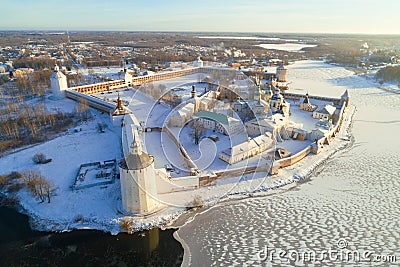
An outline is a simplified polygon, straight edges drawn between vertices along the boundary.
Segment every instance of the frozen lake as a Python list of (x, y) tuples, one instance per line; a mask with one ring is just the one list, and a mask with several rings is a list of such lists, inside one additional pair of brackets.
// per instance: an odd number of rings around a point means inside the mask
[[(300, 84), (313, 93), (332, 91), (331, 95), (338, 95), (344, 88), (348, 88), (352, 104), (357, 107), (353, 128), (354, 141), (350, 147), (338, 153), (316, 172), (309, 182), (286, 191), (282, 189), (273, 195), (217, 205), (205, 212), (196, 216), (194, 220), (179, 229), (178, 234), (187, 244), (191, 252), (191, 262), (193, 266), (289, 266), (303, 266), (309, 264), (328, 266), (369, 266), (374, 263), (366, 261), (361, 262), (354, 258), (343, 260), (328, 259), (323, 262), (319, 261), (290, 260), (289, 256), (279, 258), (276, 253), (274, 261), (260, 260), (260, 256), (271, 255), (272, 250), (298, 252), (315, 251), (318, 257), (324, 250), (335, 249), (341, 251), (355, 251), (361, 254), (367, 252), (368, 256), (362, 260), (375, 261), (377, 256), (397, 255), (397, 261), (400, 260), (399, 250), (400, 230), (397, 226), (400, 215), (398, 205), (400, 181), (398, 175), (398, 163), (400, 159), (400, 145), (397, 136), (400, 126), (400, 99), (398, 95), (378, 89), (374, 81), (354, 75), (342, 68), (312, 61), (298, 62), (289, 68), (290, 77), (301, 77)], [(376, 267), (383, 262), (375, 262)], [(308, 74), (304, 76), (306, 68)]]
[(266, 49), (271, 49), (284, 51), (293, 52), (301, 52), (301, 49), (306, 48), (312, 47), (316, 47), (317, 45), (304, 44), (296, 43), (290, 43), (276, 44), (271, 43), (267, 44), (261, 44), (257, 46), (259, 46)]

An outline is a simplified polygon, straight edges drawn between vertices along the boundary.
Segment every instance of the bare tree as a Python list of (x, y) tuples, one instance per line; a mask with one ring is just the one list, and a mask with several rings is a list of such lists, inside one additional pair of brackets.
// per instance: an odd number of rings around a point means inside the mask
[(80, 98), (78, 102), (75, 106), (74, 108), (75, 112), (80, 114), (83, 120), (86, 121), (89, 117), (89, 106), (87, 100), (84, 98)]
[(203, 207), (204, 203), (203, 199), (202, 199), (201, 195), (195, 195), (193, 201), (193, 205), (196, 209), (197, 208)]
[(28, 187), (28, 189), (35, 197), (39, 197), (42, 203), (43, 202), (47, 201), (49, 203), (51, 202), (52, 190), (53, 192), (54, 185), (43, 176), (40, 172), (32, 170), (30, 170), (22, 172), (22, 177), (25, 183)]
[(193, 131), (194, 141), (196, 145), (198, 145), (201, 137), (202, 137), (204, 130), (204, 125), (199, 121), (201, 120), (197, 119), (193, 121)]

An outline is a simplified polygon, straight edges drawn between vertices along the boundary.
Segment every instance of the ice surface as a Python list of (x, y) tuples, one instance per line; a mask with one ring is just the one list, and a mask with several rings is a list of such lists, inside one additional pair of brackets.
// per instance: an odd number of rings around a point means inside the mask
[(270, 43), (271, 44), (261, 44), (257, 46), (259, 46), (266, 49), (270, 49), (286, 51), (293, 52), (297, 52), (301, 51), (302, 48), (315, 47), (318, 45), (303, 44), (289, 43), (278, 44), (274, 44)]
[[(357, 108), (353, 124), (354, 143), (350, 143), (348, 148), (337, 154), (319, 169), (308, 183), (295, 187), (285, 187), (272, 191), (270, 196), (220, 204), (196, 216), (194, 220), (182, 227), (177, 233), (186, 244), (185, 258), (194, 264), (201, 261), (204, 266), (220, 265), (277, 266), (307, 265), (307, 262), (290, 262), (277, 259), (277, 254), (274, 262), (260, 261), (256, 255), (267, 246), (271, 249), (302, 252), (313, 250), (319, 252), (330, 249), (338, 249), (337, 243), (340, 238), (344, 238), (348, 243), (348, 250), (369, 251), (374, 255), (387, 254), (392, 255), (398, 253), (398, 244), (400, 240), (400, 229), (395, 226), (400, 215), (398, 205), (400, 180), (398, 178), (398, 163), (400, 159), (400, 146), (397, 134), (400, 129), (400, 99), (398, 95), (379, 89), (375, 81), (362, 76), (356, 76), (343, 68), (313, 61), (296, 62), (289, 68), (290, 80), (313, 94), (339, 96), (345, 88), (349, 88), (350, 100)], [(295, 165), (282, 170), (277, 177), (289, 177), (293, 175), (304, 175), (309, 167), (317, 164), (324, 152), (319, 155), (312, 155)], [(314, 265), (335, 266), (369, 266), (370, 262), (324, 261)], [(331, 145), (333, 150), (335, 146), (340, 147), (340, 134)]]

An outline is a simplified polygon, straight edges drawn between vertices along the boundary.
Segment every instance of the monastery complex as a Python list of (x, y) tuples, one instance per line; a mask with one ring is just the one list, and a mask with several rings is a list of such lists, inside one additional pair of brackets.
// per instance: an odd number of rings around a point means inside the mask
[[(242, 71), (222, 66), (209, 66), (198, 57), (191, 67), (144, 76), (134, 77), (129, 69), (124, 69), (124, 79), (68, 88), (66, 77), (56, 65), (51, 77), (52, 97), (56, 101), (65, 97), (77, 100), (83, 99), (92, 107), (109, 114), (114, 126), (121, 130), (122, 138), (121, 148), (124, 156), (119, 162), (119, 173), (123, 208), (127, 213), (144, 215), (155, 213), (163, 207), (160, 195), (183, 190), (194, 190), (200, 187), (211, 185), (217, 180), (248, 173), (263, 172), (267, 175), (277, 174), (280, 169), (296, 163), (310, 153), (318, 154), (340, 129), (344, 111), (349, 103), (347, 91), (339, 98), (296, 94), (286, 92), (288, 86), (286, 66), (277, 67), (274, 79), (264, 80), (261, 74), (252, 78), (247, 77)], [(135, 91), (134, 98), (139, 96), (149, 101), (146, 107), (147, 117), (143, 119), (135, 110), (134, 100), (126, 98), (124, 91)], [(149, 151), (149, 142), (160, 142), (157, 146), (167, 154), (179, 153), (178, 156), (168, 158), (156, 152), (152, 155)], [(201, 146), (215, 144), (215, 156), (208, 161), (201, 151)], [(149, 140), (150, 133), (168, 139), (174, 148), (163, 147), (164, 141)], [(119, 92), (115, 102), (101, 97), (103, 93)], [(187, 77), (197, 77), (183, 83), (179, 85), (179, 80)], [(305, 118), (304, 121), (294, 121), (292, 117)], [(160, 117), (149, 123), (147, 118)], [(170, 87), (167, 81), (178, 81)]]

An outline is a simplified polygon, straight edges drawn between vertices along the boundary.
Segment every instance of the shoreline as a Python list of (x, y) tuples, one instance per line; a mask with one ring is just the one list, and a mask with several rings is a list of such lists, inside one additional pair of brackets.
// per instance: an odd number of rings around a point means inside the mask
[[(338, 147), (329, 151), (316, 161), (316, 163), (309, 168), (303, 176), (292, 175), (291, 182), (265, 191), (252, 193), (244, 193), (244, 195), (237, 196), (236, 194), (227, 196), (228, 199), (223, 200), (213, 205), (206, 207), (199, 211), (195, 211), (194, 214), (190, 215), (185, 219), (183, 224), (178, 225), (174, 222), (178, 221), (182, 217), (189, 214), (187, 212), (180, 215), (168, 226), (164, 229), (177, 229), (174, 233), (174, 238), (182, 245), (184, 252), (183, 262), (181, 266), (189, 266), (191, 262), (191, 253), (188, 244), (179, 235), (180, 228), (184, 227), (191, 222), (195, 220), (196, 216), (207, 212), (214, 208), (219, 207), (240, 201), (246, 200), (250, 198), (262, 198), (284, 193), (300, 186), (301, 184), (309, 182), (311, 177), (315, 175), (318, 170), (336, 154), (350, 147), (354, 144), (354, 137), (351, 133), (354, 121), (354, 115), (357, 107), (350, 105), (346, 111), (351, 107), (351, 113), (346, 112), (345, 120), (346, 124), (345, 127), (341, 127), (340, 132), (344, 131), (345, 135), (350, 138), (350, 141), (341, 140), (337, 140), (338, 137), (335, 137), (335, 141), (339, 141)], [(305, 160), (312, 160), (307, 157), (293, 166), (295, 166)]]

